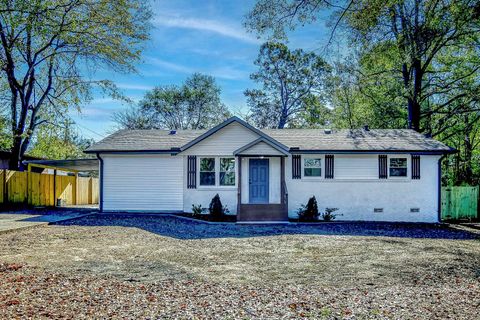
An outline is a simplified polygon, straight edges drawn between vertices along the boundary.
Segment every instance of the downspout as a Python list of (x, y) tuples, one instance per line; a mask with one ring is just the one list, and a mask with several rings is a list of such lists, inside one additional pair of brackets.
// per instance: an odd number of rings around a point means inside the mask
[(102, 212), (103, 212), (103, 180), (104, 162), (99, 153), (96, 153), (97, 158), (98, 158), (100, 163), (99, 182), (99, 211)]
[(442, 208), (441, 205), (442, 199), (441, 200), (442, 191), (441, 193), (442, 183), (442, 161), (445, 159), (446, 155), (447, 154), (445, 154), (441, 156), (438, 161), (438, 221), (436, 222), (441, 223), (441, 212)]

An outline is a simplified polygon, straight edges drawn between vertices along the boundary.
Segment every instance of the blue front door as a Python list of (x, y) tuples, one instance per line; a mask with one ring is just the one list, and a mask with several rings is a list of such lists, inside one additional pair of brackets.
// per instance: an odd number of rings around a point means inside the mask
[(269, 159), (250, 159), (249, 164), (249, 203), (269, 203)]

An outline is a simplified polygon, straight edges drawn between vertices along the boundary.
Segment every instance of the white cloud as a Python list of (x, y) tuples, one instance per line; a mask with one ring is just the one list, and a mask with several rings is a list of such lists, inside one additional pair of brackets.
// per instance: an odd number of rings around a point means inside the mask
[(234, 26), (215, 20), (192, 18), (168, 16), (160, 16), (155, 19), (154, 24), (157, 26), (181, 28), (212, 32), (223, 36), (232, 38), (251, 43), (259, 43), (259, 40), (252, 36), (248, 34), (244, 31), (242, 26)]
[(149, 64), (160, 67), (166, 69), (178, 72), (187, 74), (195, 72), (196, 71), (192, 69), (182, 65), (177, 64), (157, 58), (151, 57), (146, 57), (145, 61)]
[(132, 90), (138, 90), (145, 91), (153, 89), (153, 86), (136, 84), (117, 83), (117, 87), (121, 89)]
[(97, 98), (90, 101), (91, 106), (92, 105), (107, 104), (117, 101), (112, 98)]
[(245, 71), (230, 67), (226, 66), (228, 67), (221, 67), (210, 70), (209, 74), (210, 74), (218, 78), (229, 80), (248, 80), (249, 78), (249, 73)]
[[(171, 70), (179, 73), (186, 74), (192, 74), (198, 72), (205, 74), (215, 76), (213, 77), (229, 80), (238, 80), (243, 79), (248, 80), (249, 75), (246, 71), (227, 66), (222, 67), (208, 68), (201, 68), (195, 69), (156, 58), (152, 57), (146, 57), (145, 59), (148, 64), (162, 68)], [(156, 72), (144, 71), (143, 74), (149, 76), (155, 76), (159, 74)]]
[(100, 108), (92, 106), (83, 107), (79, 115), (81, 116), (92, 117), (106, 116), (110, 116), (112, 112), (111, 110), (103, 109), (105, 108)]

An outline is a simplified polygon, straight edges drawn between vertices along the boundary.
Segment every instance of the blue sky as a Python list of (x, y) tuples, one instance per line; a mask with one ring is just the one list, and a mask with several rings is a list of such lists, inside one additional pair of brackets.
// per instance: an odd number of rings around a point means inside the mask
[[(135, 101), (140, 100), (146, 91), (158, 85), (179, 84), (196, 71), (214, 76), (222, 89), (222, 100), (234, 113), (239, 111), (247, 112), (246, 101), (243, 90), (256, 86), (248, 77), (256, 69), (253, 63), (257, 55), (262, 41), (245, 31), (242, 25), (244, 16), (254, 6), (255, 0), (204, 0), (200, 1), (175, 0), (158, 0), (153, 2), (154, 15), (150, 41), (146, 45), (141, 62), (137, 65), (138, 73), (128, 75), (105, 72), (100, 72), (94, 76), (97, 78), (113, 80), (126, 96)], [(81, 135), (98, 140), (115, 130), (115, 124), (112, 120), (113, 113), (128, 107), (128, 105), (97, 93), (91, 102), (84, 106), (81, 113), (75, 111), (71, 114)], [(302, 48), (306, 50), (317, 50), (322, 47), (329, 32), (323, 20), (298, 30), (289, 34), (289, 47), (294, 48)]]

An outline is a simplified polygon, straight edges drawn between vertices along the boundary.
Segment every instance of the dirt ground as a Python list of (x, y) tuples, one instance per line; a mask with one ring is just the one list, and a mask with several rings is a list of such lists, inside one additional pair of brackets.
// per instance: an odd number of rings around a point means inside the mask
[[(476, 319), (480, 306), (480, 241), (472, 234), (463, 235), (454, 230), (425, 230), (424, 238), (411, 238), (401, 227), (388, 237), (375, 231), (372, 235), (357, 235), (353, 232), (323, 234), (313, 227), (297, 228), (284, 227), (271, 229), (193, 223), (177, 218), (125, 218), (121, 221), (104, 218), (89, 217), (63, 225), (39, 227), (0, 235), (0, 318), (20, 317), (69, 318), (73, 317), (164, 318), (262, 318), (317, 318), (466, 319)], [(345, 224), (342, 228), (358, 230), (358, 226)]]

